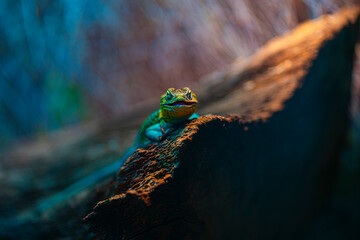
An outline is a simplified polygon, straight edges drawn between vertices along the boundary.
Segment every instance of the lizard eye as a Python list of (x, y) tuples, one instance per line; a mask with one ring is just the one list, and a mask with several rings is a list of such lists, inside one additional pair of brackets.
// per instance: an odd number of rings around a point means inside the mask
[(192, 99), (191, 91), (190, 90), (186, 93), (186, 97), (190, 100)]
[(167, 93), (165, 97), (166, 100), (170, 100), (172, 97), (172, 96), (171, 92), (167, 91)]

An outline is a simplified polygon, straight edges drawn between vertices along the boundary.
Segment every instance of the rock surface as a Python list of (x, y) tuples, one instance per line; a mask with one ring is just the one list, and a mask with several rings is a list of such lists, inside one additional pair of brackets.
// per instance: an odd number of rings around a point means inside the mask
[(320, 211), (332, 187), (341, 148), (344, 143), (348, 126), (351, 79), (354, 49), (357, 36), (359, 8), (352, 8), (305, 23), (291, 32), (268, 43), (248, 60), (236, 63), (226, 71), (212, 75), (199, 94), (200, 102), (206, 103), (201, 107), (200, 112), (217, 114), (232, 113), (226, 116), (207, 115), (192, 121), (173, 131), (164, 141), (136, 151), (120, 170), (116, 179), (98, 197), (104, 199), (84, 218), (91, 230), (109, 239), (301, 239)]

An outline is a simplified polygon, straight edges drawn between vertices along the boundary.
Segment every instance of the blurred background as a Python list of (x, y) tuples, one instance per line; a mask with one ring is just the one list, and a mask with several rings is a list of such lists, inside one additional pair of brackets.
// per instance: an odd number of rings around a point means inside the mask
[[(205, 75), (224, 69), (236, 59), (246, 58), (271, 39), (295, 27), (300, 23), (360, 2), (360, 0), (220, 0), (92, 0), (0, 0), (0, 208), (0, 231), (11, 239), (26, 239), (33, 230), (52, 233), (60, 226), (65, 228), (64, 239), (68, 239), (66, 233), (81, 226), (82, 213), (75, 217), (78, 225), (64, 217), (61, 223), (56, 219), (53, 225), (33, 224), (28, 219), (23, 221), (22, 209), (32, 209), (35, 203), (54, 194), (118, 158), (134, 139), (116, 134), (107, 136), (99, 135), (85, 143), (77, 140), (87, 137), (94, 123), (118, 119), (150, 101), (159, 101), (160, 95), (169, 87), (196, 87)], [(358, 45), (356, 52), (351, 110), (352, 118), (352, 127), (349, 133), (349, 143), (342, 156), (339, 173), (329, 210), (321, 216), (309, 234), (310, 239), (327, 239), (328, 234), (347, 236), (343, 232), (355, 231), (360, 236), (359, 224), (360, 220), (360, 50)], [(46, 144), (57, 133), (57, 145), (66, 146), (52, 152), (52, 145)], [(36, 142), (33, 147), (25, 148), (27, 144)], [(31, 229), (18, 236), (25, 227)], [(33, 239), (40, 239), (39, 235), (33, 235)], [(6, 153), (15, 151), (17, 156)]]
[(225, 67), (236, 58), (248, 56), (270, 39), (294, 27), (305, 20), (315, 18), (322, 14), (335, 12), (339, 8), (353, 4), (357, 0), (273, 0), (269, 1), (253, 0), (203, 0), (199, 1), (153, 0), (122, 1), (116, 0), (91, 1), (79, 0), (1, 0), (0, 8), (0, 151), (5, 151), (20, 140), (46, 137), (48, 133), (69, 126), (121, 116), (149, 99), (157, 98), (169, 87), (193, 86), (202, 76)]

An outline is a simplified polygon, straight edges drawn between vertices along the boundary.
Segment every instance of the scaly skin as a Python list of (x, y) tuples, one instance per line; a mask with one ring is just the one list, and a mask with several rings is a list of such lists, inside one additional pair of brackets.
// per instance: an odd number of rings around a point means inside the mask
[(162, 140), (166, 134), (170, 129), (175, 124), (182, 122), (189, 119), (198, 118), (198, 116), (195, 112), (197, 107), (198, 102), (197, 97), (189, 88), (186, 87), (181, 89), (176, 89), (172, 88), (168, 89), (166, 93), (161, 96), (160, 103), (160, 108), (152, 113), (144, 122), (140, 128), (134, 143), (134, 146), (139, 147), (143, 147), (150, 143)]

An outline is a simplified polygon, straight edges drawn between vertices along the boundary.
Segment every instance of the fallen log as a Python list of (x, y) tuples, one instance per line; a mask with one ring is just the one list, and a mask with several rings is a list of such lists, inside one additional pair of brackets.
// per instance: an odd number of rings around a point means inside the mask
[(348, 128), (351, 79), (354, 49), (359, 25), (359, 8), (352, 8), (305, 23), (282, 37), (273, 40), (247, 61), (235, 64), (227, 72), (216, 74), (216, 80), (211, 81), (199, 95), (201, 100), (208, 103), (201, 112), (217, 114), (234, 113), (226, 116), (207, 115), (192, 121), (172, 132), (164, 141), (136, 151), (119, 171), (117, 179), (107, 186), (108, 193), (84, 219), (92, 231), (99, 233), (107, 239), (302, 239), (308, 228), (319, 212), (332, 186), (338, 158)]

